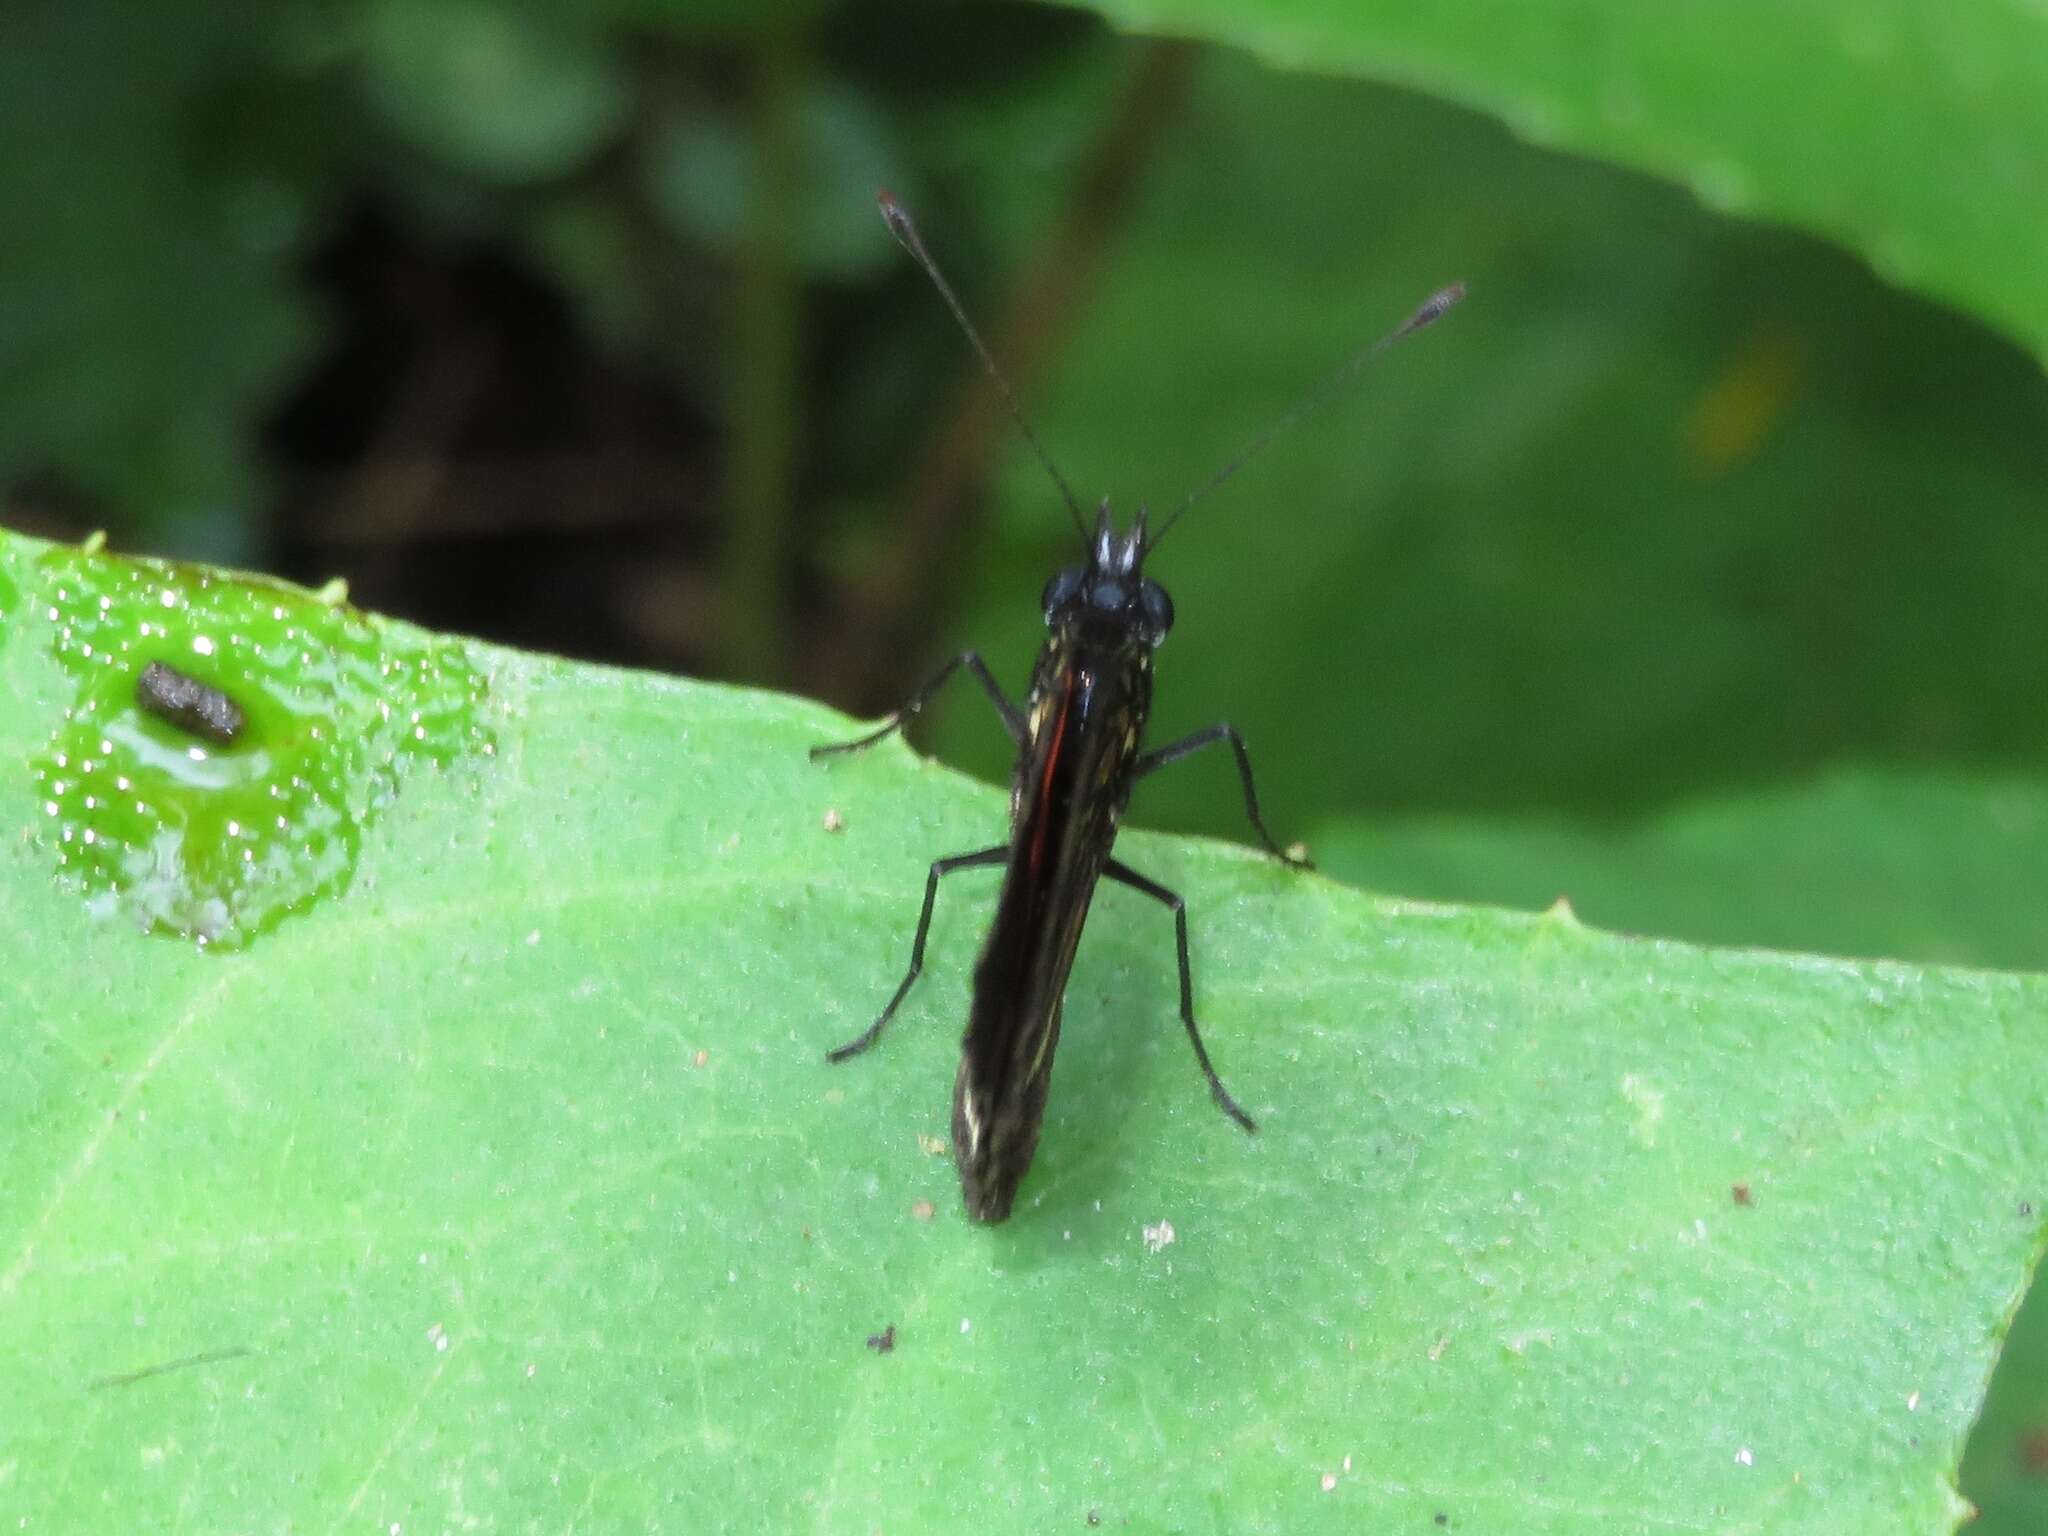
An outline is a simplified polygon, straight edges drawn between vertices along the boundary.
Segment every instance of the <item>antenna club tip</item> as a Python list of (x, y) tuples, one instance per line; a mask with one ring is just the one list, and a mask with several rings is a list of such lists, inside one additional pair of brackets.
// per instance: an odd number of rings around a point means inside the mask
[(1436, 291), (1417, 310), (1410, 324), (1410, 330), (1428, 324), (1439, 318), (1466, 296), (1467, 288), (1463, 282), (1454, 282)]
[(885, 187), (877, 189), (876, 196), (877, 205), (888, 227), (899, 240), (907, 243), (915, 235), (909, 215), (892, 191)]

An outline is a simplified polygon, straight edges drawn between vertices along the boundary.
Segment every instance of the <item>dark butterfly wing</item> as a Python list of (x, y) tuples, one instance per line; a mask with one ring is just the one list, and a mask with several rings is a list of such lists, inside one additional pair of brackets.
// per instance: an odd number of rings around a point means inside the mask
[(953, 1140), (967, 1208), (977, 1221), (1004, 1220), (1037, 1146), (1060, 1024), (1062, 1000), (1094, 890), (1114, 843), (1117, 821), (1128, 797), (1130, 768), (1149, 691), (1149, 674), (1120, 654), (1093, 657), (1064, 653), (1055, 643), (1041, 659), (1030, 707), (1032, 734), (1018, 771), (1013, 844), (995, 918), (975, 972), (973, 999), (954, 1096)]

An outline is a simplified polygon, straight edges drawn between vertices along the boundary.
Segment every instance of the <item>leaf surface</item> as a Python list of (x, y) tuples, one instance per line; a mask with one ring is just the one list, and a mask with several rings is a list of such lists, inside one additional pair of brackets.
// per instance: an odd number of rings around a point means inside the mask
[[(1449, 901), (1488, 901), (1537, 908), (1565, 895), (1583, 919), (1602, 927), (1692, 939), (2033, 969), (2047, 969), (2048, 787), (2029, 777), (1866, 766), (1833, 771), (1813, 781), (1702, 799), (1634, 822), (1586, 825), (1557, 818), (1354, 818), (1328, 824), (1310, 841), (1323, 868), (1338, 877)], [(2048, 1421), (2048, 1291), (2037, 1285), (2017, 1315), (1964, 1463), (1964, 1489), (1984, 1513), (1971, 1530), (1985, 1536), (2017, 1536), (2042, 1529), (2048, 1513), (2038, 1450)]]
[[(1103, 892), (1075, 976), (1043, 1150), (1008, 1226), (966, 1225), (947, 1162), (919, 1142), (942, 1134), (968, 967), (993, 891), (965, 875), (942, 894), (928, 974), (874, 1054), (833, 1069), (821, 1053), (865, 1025), (900, 973), (927, 860), (1001, 836), (1003, 798), (893, 746), (827, 766), (804, 753), (850, 724), (805, 702), (466, 647), (489, 745), (397, 765), (363, 825), (352, 874), (232, 950), (142, 928), (59, 867), (32, 771), (78, 693), (57, 637), (137, 568), (0, 538), (0, 820), (0, 919), (25, 958), (0, 979), (0, 1013), (16, 1062), (0, 1089), (0, 1343), (12, 1404), (0, 1433), (0, 1495), (35, 1527), (401, 1529), (947, 1529), (1043, 1530), (1087, 1519), (1143, 1530), (1453, 1529), (1924, 1532), (1952, 1526), (1951, 1472), (2039, 1238), (2048, 1141), (2047, 982), (2015, 975), (1817, 960), (1609, 938), (1565, 921), (1379, 900), (1231, 846), (1131, 834), (1122, 853), (1190, 898), (1201, 1014), (1219, 1067), (1265, 1128), (1247, 1139), (1210, 1106), (1173, 1014), (1171, 923), (1126, 891)], [(442, 642), (263, 586), (311, 640), (363, 623), (403, 659)]]

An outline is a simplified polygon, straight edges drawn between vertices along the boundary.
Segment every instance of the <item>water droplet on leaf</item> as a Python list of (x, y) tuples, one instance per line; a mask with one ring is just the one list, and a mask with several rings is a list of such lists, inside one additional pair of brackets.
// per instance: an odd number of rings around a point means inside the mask
[[(286, 587), (162, 562), (95, 557), (58, 548), (40, 556), (38, 609), (49, 613), (51, 651), (76, 690), (45, 748), (32, 761), (45, 811), (32, 834), (96, 915), (123, 915), (145, 928), (232, 948), (349, 886), (365, 829), (414, 772), (488, 752), (488, 732), (479, 715), (485, 686), (459, 643), (415, 633)], [(229, 740), (144, 709), (137, 686), (152, 662), (164, 664), (231, 701), (242, 721)], [(0, 554), (0, 620), (19, 599)]]

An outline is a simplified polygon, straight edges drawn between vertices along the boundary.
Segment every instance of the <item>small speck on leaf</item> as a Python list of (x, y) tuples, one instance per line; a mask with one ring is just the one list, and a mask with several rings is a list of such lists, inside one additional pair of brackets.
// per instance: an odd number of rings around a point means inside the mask
[(868, 1336), (866, 1340), (867, 1347), (879, 1354), (888, 1354), (895, 1348), (896, 1336), (895, 1324), (891, 1323), (879, 1333)]
[(930, 1222), (935, 1216), (935, 1207), (932, 1201), (921, 1199), (914, 1203), (911, 1209), (911, 1213), (918, 1221)]
[(1734, 1203), (1739, 1206), (1746, 1207), (1753, 1207), (1754, 1201), (1751, 1186), (1745, 1182), (1736, 1182), (1731, 1187), (1731, 1192)]
[(823, 829), (829, 833), (836, 833), (844, 829), (845, 823), (843, 816), (837, 809), (828, 808), (825, 812), (822, 819)]
[(187, 733), (221, 745), (232, 745), (241, 735), (247, 720), (242, 710), (227, 694), (161, 662), (148, 663), (137, 682), (137, 703), (145, 710)]

